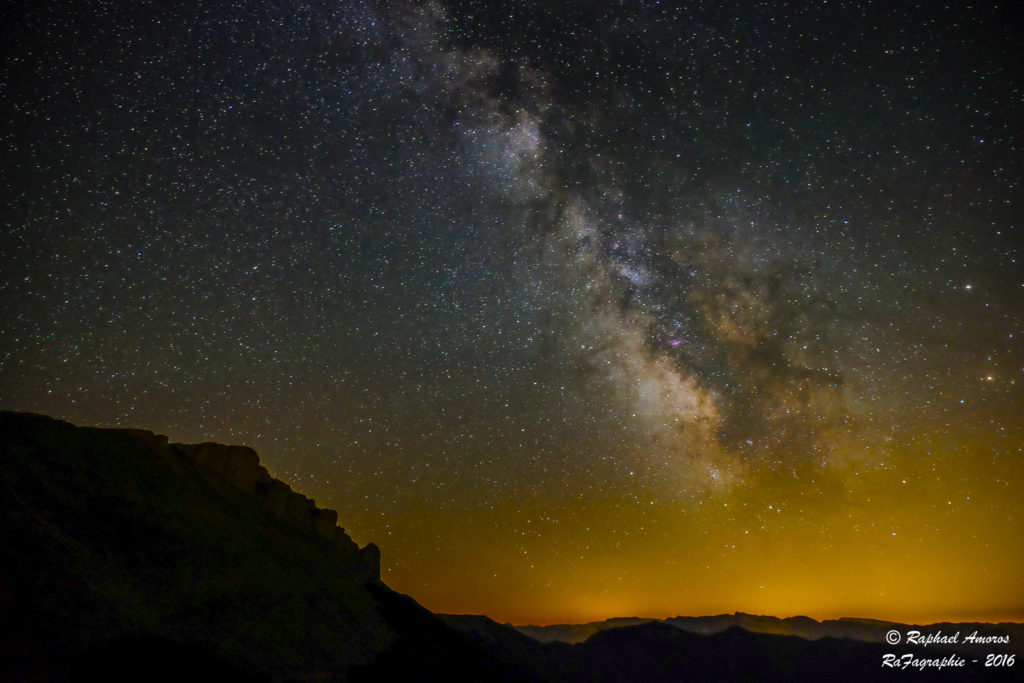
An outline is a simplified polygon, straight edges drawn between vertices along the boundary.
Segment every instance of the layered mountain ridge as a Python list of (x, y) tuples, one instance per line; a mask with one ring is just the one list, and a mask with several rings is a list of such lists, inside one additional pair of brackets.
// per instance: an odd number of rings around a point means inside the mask
[[(807, 618), (784, 620), (740, 614), (664, 620), (620, 619), (587, 625), (515, 628), (475, 615), (435, 615), (380, 581), (380, 552), (372, 543), (360, 549), (337, 523), (337, 516), (269, 475), (252, 448), (214, 444), (177, 444), (146, 430), (84, 428), (41, 415), (0, 411), (0, 615), (0, 681), (178, 681), (182, 680), (331, 681), (520, 681), (558, 683), (586, 680), (613, 683), (703, 680), (844, 681), (873, 680), (889, 646), (815, 632), (823, 624)], [(1013, 680), (1018, 669), (989, 670), (973, 664), (953, 671), (886, 671), (886, 677), (910, 680)], [(888, 622), (847, 620), (847, 626), (873, 632)], [(1011, 624), (1012, 645), (993, 652), (1014, 652), (1021, 642), (1020, 625)], [(932, 657), (949, 656), (947, 648), (915, 652)]]
[[(603, 631), (658, 622), (695, 634), (713, 635), (735, 627), (754, 633), (800, 637), (805, 640), (818, 640), (824, 638), (848, 639), (870, 643), (884, 643), (888, 632), (896, 630), (904, 640), (908, 633), (944, 635), (947, 639), (942, 645), (946, 648), (969, 656), (992, 650), (991, 644), (970, 642), (966, 636), (976, 635), (978, 639), (1009, 637), (1009, 643), (1002, 644), (1005, 651), (1024, 654), (1024, 625), (1018, 623), (944, 622), (922, 625), (873, 619), (844, 617), (819, 621), (805, 616), (783, 618), (735, 612), (731, 614), (695, 617), (678, 616), (665, 619), (630, 617), (581, 624), (521, 625), (514, 626), (519, 632), (541, 642), (582, 643)], [(955, 643), (949, 641), (955, 634), (960, 634)]]

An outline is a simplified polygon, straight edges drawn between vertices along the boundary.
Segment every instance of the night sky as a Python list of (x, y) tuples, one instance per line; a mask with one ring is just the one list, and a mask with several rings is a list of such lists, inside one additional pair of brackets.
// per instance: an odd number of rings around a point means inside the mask
[(78, 424), (146, 428), (186, 442), (211, 440), (252, 445), (273, 474), (332, 509), (355, 540), (382, 547), (384, 581), (435, 611), (480, 613), (518, 623), (746, 612), (918, 620), (1024, 619), (1024, 271), (1020, 262), (1021, 138), (1019, 19), (1007, 3), (871, 2), (379, 2), (34, 2), (6, 8), (2, 27), (3, 246), (0, 252), (0, 408), (46, 413)]

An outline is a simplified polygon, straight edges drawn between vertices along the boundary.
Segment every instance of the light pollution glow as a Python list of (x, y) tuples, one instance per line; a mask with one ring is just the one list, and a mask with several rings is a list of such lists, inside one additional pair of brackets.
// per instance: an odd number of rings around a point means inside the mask
[[(1024, 396), (1019, 245), (1019, 139), (1010, 56), (1017, 39), (993, 7), (820, 6), (812, 13), (764, 2), (721, 13), (718, 5), (656, 3), (561, 12), (536, 4), (453, 2), (309, 3), (249, 10), (211, 4), (202, 22), (161, 9), (139, 14), (83, 6), (70, 22), (63, 4), (33, 3), (9, 36), (10, 175), (4, 187), (11, 243), (0, 257), (0, 290), (6, 303), (0, 340), (0, 407), (46, 413), (79, 424), (144, 427), (183, 441), (244, 443), (256, 448), (272, 473), (338, 514), (351, 536), (381, 547), (384, 581), (435, 611), (477, 613), (513, 623), (577, 622), (632, 615), (662, 617), (733, 612), (899, 620), (1024, 620)], [(116, 35), (117, 51), (83, 37)]]

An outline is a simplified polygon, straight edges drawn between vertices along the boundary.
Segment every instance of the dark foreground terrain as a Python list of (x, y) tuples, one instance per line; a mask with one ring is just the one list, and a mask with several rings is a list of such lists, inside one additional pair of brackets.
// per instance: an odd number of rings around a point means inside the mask
[[(698, 633), (667, 621), (598, 628), (579, 642), (541, 641), (481, 616), (436, 616), (379, 581), (380, 554), (372, 544), (360, 549), (337, 524), (337, 517), (269, 475), (251, 449), (215, 444), (179, 445), (146, 431), (81, 428), (45, 416), (0, 411), (0, 681), (127, 680), (572, 681), (705, 681), (1018, 680), (1023, 662), (998, 672), (975, 663), (938, 673), (881, 669), (882, 656), (894, 650), (883, 644), (851, 639), (758, 633), (735, 624)], [(929, 649), (916, 655), (935, 659), (949, 654)]]

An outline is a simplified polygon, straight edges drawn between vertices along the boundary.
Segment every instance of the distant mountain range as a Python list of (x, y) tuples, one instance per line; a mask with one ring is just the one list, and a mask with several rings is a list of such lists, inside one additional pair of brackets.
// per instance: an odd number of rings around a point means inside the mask
[[(214, 444), (178, 445), (148, 431), (81, 428), (41, 415), (0, 411), (0, 681), (494, 681), (569, 682), (741, 681), (980, 680), (1019, 680), (1024, 662), (994, 670), (974, 664), (942, 672), (881, 669), (882, 657), (894, 649), (876, 639), (890, 624), (855, 619), (832, 622), (737, 615), (659, 620), (628, 619), (573, 626), (511, 627), (480, 616), (435, 615), (379, 581), (380, 553), (373, 544), (360, 549), (337, 524), (337, 516), (269, 475), (250, 448)], [(1021, 646), (1020, 625), (977, 626), (1012, 633), (1012, 647), (991, 650), (1010, 653)], [(894, 651), (950, 657), (950, 650), (900, 648)]]
[[(597, 633), (610, 629), (641, 625), (656, 621), (694, 634), (713, 635), (737, 626), (752, 633), (795, 636), (808, 640), (827, 638), (841, 638), (873, 643), (885, 643), (887, 633), (896, 629), (904, 643), (908, 633), (916, 632), (923, 635), (936, 634), (944, 637), (941, 647), (966, 655), (976, 656), (993, 650), (993, 645), (964, 640), (975, 633), (981, 639), (1008, 636), (1010, 643), (998, 645), (1000, 651), (1024, 654), (1024, 624), (1006, 622), (997, 624), (972, 622), (953, 623), (946, 622), (923, 625), (859, 618), (847, 618), (819, 621), (803, 616), (784, 618), (737, 613), (713, 616), (693, 617), (677, 617), (660, 620), (632, 617), (580, 624), (565, 624), (541, 626), (524, 625), (513, 627), (520, 632), (540, 642), (582, 643)], [(955, 634), (960, 634), (955, 643), (948, 642)]]

